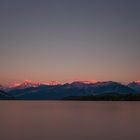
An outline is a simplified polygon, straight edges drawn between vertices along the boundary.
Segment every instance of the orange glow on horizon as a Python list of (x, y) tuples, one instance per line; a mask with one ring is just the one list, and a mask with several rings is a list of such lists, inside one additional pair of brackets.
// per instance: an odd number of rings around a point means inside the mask
[(20, 86), (20, 83), (15, 83), (13, 84), (10, 85), (11, 88)]
[[(65, 84), (65, 82), (54, 81), (44, 82), (36, 82), (29, 80), (24, 80), (26, 81), (15, 83), (13, 83), (8, 86), (11, 88), (15, 88), (21, 86), (26, 86), (31, 85), (35, 87), (41, 85), (61, 85)], [(80, 80), (76, 80), (71, 82), (66, 82), (66, 83), (70, 83), (69, 84), (73, 82), (78, 82), (86, 84), (93, 84), (99, 82), (95, 80), (82, 80), (84, 81)]]
[(138, 80), (134, 82), (136, 82), (136, 83), (140, 84), (140, 80)]
[[(65, 82), (63, 81), (64, 82), (54, 81), (38, 82), (30, 80), (26, 80), (22, 82), (18, 82), (12, 83), (6, 86), (10, 88), (23, 87), (31, 87), (29, 86), (36, 87), (42, 85), (49, 85), (47, 86), (52, 85), (52, 86), (59, 85), (63, 85), (67, 83), (70, 84), (74, 82), (77, 82), (85, 84), (94, 84), (99, 82), (101, 81), (93, 80), (70, 80)], [(138, 81), (134, 81), (135, 83), (140, 84), (140, 80), (136, 80)], [(127, 83), (126, 84), (127, 86)]]
[(75, 81), (78, 82), (86, 84), (93, 84), (99, 82), (95, 80), (86, 80), (84, 81)]

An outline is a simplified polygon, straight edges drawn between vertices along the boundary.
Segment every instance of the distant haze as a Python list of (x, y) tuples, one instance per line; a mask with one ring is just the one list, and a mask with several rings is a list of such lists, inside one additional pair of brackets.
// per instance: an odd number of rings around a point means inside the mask
[(109, 81), (107, 80), (122, 82), (134, 81), (140, 79), (140, 5), (140, 1), (136, 0), (0, 0), (0, 84), (7, 84), (13, 82), (19, 82), (28, 79), (41, 82), (55, 80), (62, 82), (77, 80), (86, 80)]

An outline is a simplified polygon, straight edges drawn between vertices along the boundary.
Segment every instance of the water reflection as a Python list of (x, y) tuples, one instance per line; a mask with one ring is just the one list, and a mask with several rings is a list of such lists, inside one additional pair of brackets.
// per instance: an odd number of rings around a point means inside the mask
[(54, 101), (10, 101), (0, 101), (0, 140), (106, 140), (118, 140), (122, 139), (133, 140), (140, 140), (140, 134), (139, 132), (140, 128), (140, 112), (139, 110), (140, 106), (140, 102), (79, 102), (81, 101), (75, 102), (68, 102), (62, 101), (58, 102)]

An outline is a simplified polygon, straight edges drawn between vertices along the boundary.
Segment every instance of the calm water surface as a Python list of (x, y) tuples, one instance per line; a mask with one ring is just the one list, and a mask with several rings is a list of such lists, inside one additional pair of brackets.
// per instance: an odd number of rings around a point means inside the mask
[(82, 102), (78, 101), (74, 102), (68, 101), (69, 102), (61, 101), (0, 101), (0, 140), (140, 140), (140, 102)]

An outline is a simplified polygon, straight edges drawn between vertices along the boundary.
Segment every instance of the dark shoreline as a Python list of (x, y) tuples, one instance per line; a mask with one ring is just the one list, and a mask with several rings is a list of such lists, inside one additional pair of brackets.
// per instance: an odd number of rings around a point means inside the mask
[(23, 99), (25, 98), (21, 99), (15, 98), (9, 99), (11, 98), (5, 99), (7, 98), (3, 99), (0, 99), (0, 101), (5, 101), (3, 100), (12, 101), (140, 101), (140, 94), (131, 94), (129, 95), (108, 95), (110, 96), (106, 95), (108, 96), (104, 95), (106, 96), (101, 95), (95, 96), (74, 96), (68, 97), (61, 99), (30, 99), (32, 98), (28, 99)]

